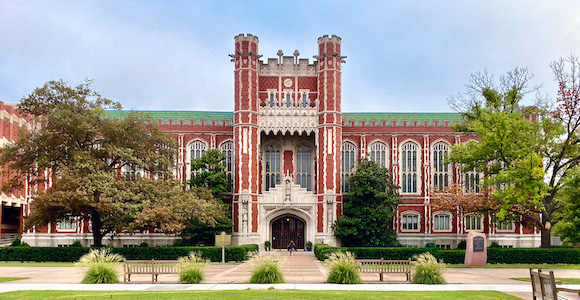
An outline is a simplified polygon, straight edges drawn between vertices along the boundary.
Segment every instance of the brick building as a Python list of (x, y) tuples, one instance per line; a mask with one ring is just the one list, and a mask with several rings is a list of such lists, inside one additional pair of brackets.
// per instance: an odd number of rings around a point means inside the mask
[[(457, 211), (434, 211), (430, 203), (432, 190), (456, 183), (462, 184), (465, 189), (477, 189), (481, 175), (472, 172), (462, 173), (459, 166), (443, 164), (442, 159), (454, 144), (465, 142), (471, 138), (455, 132), (449, 127), (462, 119), (457, 113), (342, 113), (341, 108), (342, 66), (346, 57), (341, 54), (341, 37), (324, 35), (318, 39), (318, 51), (314, 62), (301, 58), (297, 50), (289, 57), (278, 51), (277, 58), (260, 59), (258, 36), (240, 34), (235, 37), (235, 52), (231, 56), (234, 67), (234, 112), (154, 111), (148, 112), (158, 120), (162, 129), (172, 134), (180, 144), (175, 175), (185, 181), (193, 175), (189, 166), (191, 159), (198, 158), (209, 148), (218, 148), (228, 155), (227, 171), (233, 182), (232, 213), (233, 217), (233, 243), (239, 244), (272, 242), (273, 248), (284, 248), (292, 238), (301, 249), (307, 242), (337, 244), (330, 227), (341, 214), (343, 197), (349, 191), (345, 181), (353, 172), (358, 159), (370, 159), (390, 170), (395, 181), (400, 187), (403, 203), (399, 205), (393, 224), (401, 243), (408, 246), (423, 246), (428, 243), (453, 248), (472, 230), (486, 232), (489, 240), (506, 246), (531, 247), (539, 245), (539, 232), (513, 223), (493, 223), (492, 216), (464, 215)], [(23, 235), (31, 244), (46, 245), (70, 244), (75, 240), (89, 240), (88, 227), (75, 220), (68, 220), (42, 232), (28, 232)], [(152, 234), (145, 236), (121, 236), (115, 243), (136, 244), (145, 239), (152, 245), (171, 243), (172, 237)], [(122, 116), (122, 112), (110, 112), (112, 117)]]

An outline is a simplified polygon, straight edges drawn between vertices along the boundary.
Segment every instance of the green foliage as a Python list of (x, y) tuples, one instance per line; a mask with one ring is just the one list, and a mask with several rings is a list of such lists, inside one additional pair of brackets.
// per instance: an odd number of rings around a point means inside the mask
[(554, 233), (562, 238), (567, 242), (572, 243), (580, 242), (580, 171), (576, 170), (570, 178), (566, 180), (562, 191), (563, 207), (561, 211), (557, 216), (562, 220), (554, 226)]
[(258, 251), (255, 251), (248, 253), (248, 257), (250, 257), (249, 264), (252, 270), (252, 275), (249, 282), (252, 283), (280, 283), (284, 282), (283, 275), (281, 269), (281, 264), (284, 259), (283, 257), (273, 252), (265, 252), (259, 253)]
[(462, 240), (458, 243), (457, 248), (457, 249), (461, 250), (465, 250), (467, 245), (467, 244), (466, 240)]
[(85, 269), (85, 275), (81, 283), (88, 283), (92, 284), (105, 283), (119, 283), (117, 269), (123, 261), (123, 256), (111, 252), (110, 248), (102, 248), (100, 249), (91, 249), (88, 253), (81, 257), (77, 264), (79, 266)]
[(313, 245), (311, 241), (307, 241), (306, 243), (306, 247), (312, 247), (312, 245)]
[(271, 248), (271, 242), (269, 241), (265, 241), (265, 247), (269, 248), (270, 246)]
[(343, 206), (343, 214), (333, 226), (334, 235), (340, 239), (343, 245), (348, 246), (397, 246), (396, 234), (390, 227), (395, 212), (400, 201), (400, 196), (397, 191), (398, 187), (393, 183), (389, 171), (373, 162), (368, 160), (361, 160), (356, 171), (347, 181), (350, 190)]
[(143, 242), (138, 246), (141, 247), (149, 247), (149, 244), (147, 242)]
[(501, 248), (501, 247), (497, 241), (492, 241), (489, 247), (492, 248)]
[(332, 252), (324, 262), (325, 266), (326, 266), (330, 269), (327, 278), (327, 283), (350, 284), (358, 284), (362, 282), (358, 271), (360, 264), (356, 260), (354, 255), (350, 252), (344, 252), (338, 251), (336, 252)]
[(442, 260), (439, 263), (437, 260), (431, 253), (427, 252), (421, 254), (413, 256), (414, 260), (410, 263), (415, 267), (414, 274), (412, 279), (412, 283), (419, 284), (446, 284), (446, 281), (443, 275), (445, 271), (446, 267)]
[[(72, 247), (0, 247), (0, 261), (30, 261), (43, 262), (47, 261), (62, 262), (69, 262), (76, 261), (89, 252), (90, 248)], [(182, 256), (186, 256), (191, 252), (200, 252), (203, 257), (215, 262), (221, 261), (221, 247), (150, 247), (146, 248), (126, 247), (124, 248), (112, 248), (111, 252), (119, 254), (129, 260), (145, 260), (149, 259), (164, 260), (175, 260)], [(258, 246), (254, 244), (231, 247), (225, 247), (226, 257), (226, 261), (243, 261), (247, 259), (247, 252), (257, 250)]]
[(204, 269), (209, 262), (207, 259), (203, 259), (200, 252), (190, 252), (188, 256), (178, 258), (181, 268), (179, 282), (190, 284), (196, 284), (201, 282), (204, 278)]
[[(325, 260), (330, 253), (338, 251), (351, 252), (360, 259), (377, 259), (381, 258), (393, 260), (406, 259), (425, 252), (429, 252), (434, 255), (437, 259), (441, 259), (450, 264), (463, 264), (465, 255), (465, 250), (450, 250), (404, 247), (333, 247), (323, 244), (316, 244), (314, 251), (316, 257), (321, 261)], [(580, 249), (570, 248), (550, 248), (546, 249), (540, 248), (487, 248), (488, 264), (576, 264), (580, 263)]]
[(20, 246), (21, 246), (21, 241), (18, 237), (16, 238), (12, 241), (11, 246), (15, 247)]
[(71, 247), (82, 247), (82, 245), (81, 241), (77, 240), (75, 240), (71, 245)]

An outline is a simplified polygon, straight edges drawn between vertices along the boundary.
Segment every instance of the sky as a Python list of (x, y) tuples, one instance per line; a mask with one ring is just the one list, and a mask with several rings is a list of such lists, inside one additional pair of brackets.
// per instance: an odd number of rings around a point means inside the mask
[(342, 55), (348, 56), (343, 67), (342, 90), (342, 112), (453, 112), (446, 101), (453, 95), (464, 92), (471, 74), (485, 70), (499, 76), (516, 67), (527, 67), (535, 76), (532, 83), (543, 85), (541, 93), (555, 99), (557, 86), (549, 66), (550, 62), (572, 54), (580, 55), (580, 1), (489, 0), (485, 1), (338, 1), (144, 1), (89, 1), (34, 1), (0, 0), (0, 102), (17, 102), (47, 81), (62, 79), (70, 85), (78, 85), (85, 79), (93, 79), (93, 87), (105, 97), (121, 102), (126, 110), (233, 111), (233, 66), (227, 54), (233, 53), (234, 37), (240, 33), (251, 33), (260, 37), (259, 50), (264, 59), (275, 57), (279, 48), (288, 56), (297, 48), (304, 59), (317, 54), (317, 38), (325, 34), (336, 34), (342, 38)]

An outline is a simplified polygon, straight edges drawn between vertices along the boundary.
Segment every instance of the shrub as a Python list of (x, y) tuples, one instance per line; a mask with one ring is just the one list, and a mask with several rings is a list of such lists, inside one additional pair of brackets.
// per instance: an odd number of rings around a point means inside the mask
[(124, 259), (120, 254), (111, 253), (109, 248), (103, 248), (99, 249), (91, 249), (89, 253), (81, 257), (77, 264), (86, 270), (85, 275), (81, 283), (118, 283), (119, 281), (116, 269), (123, 260)]
[(201, 253), (197, 252), (190, 252), (188, 256), (178, 258), (181, 268), (179, 282), (191, 284), (196, 284), (201, 282), (205, 278), (204, 269), (207, 265), (209, 261), (201, 257)]
[(16, 238), (12, 241), (11, 246), (12, 246), (16, 247), (21, 245), (21, 242), (19, 238), (18, 237)]
[(252, 275), (249, 283), (280, 283), (284, 282), (283, 275), (281, 270), (281, 266), (283, 259), (283, 257), (279, 255), (272, 252), (267, 252), (259, 253), (258, 251), (248, 252), (249, 264), (252, 269)]
[(501, 247), (497, 241), (492, 241), (490, 245), (490, 248), (501, 248)]
[(141, 247), (149, 247), (149, 244), (147, 242), (143, 242), (138, 246)]
[(416, 284), (446, 284), (446, 281), (443, 275), (446, 267), (443, 261), (438, 262), (436, 258), (429, 252), (426, 252), (421, 254), (413, 256), (414, 261), (410, 263), (415, 266), (415, 273), (411, 281)]
[(74, 241), (71, 245), (71, 247), (82, 247), (82, 245), (81, 241), (78, 240)]
[(466, 248), (466, 244), (467, 246), (466, 240), (461, 240), (458, 244), (456, 249), (463, 250), (467, 249)]
[(30, 247), (30, 245), (29, 244), (25, 242), (21, 242), (20, 245), (20, 247)]
[(358, 269), (360, 265), (356, 260), (354, 255), (349, 252), (344, 252), (339, 251), (337, 252), (332, 252), (329, 256), (324, 262), (326, 266), (330, 269), (327, 279), (327, 283), (350, 284), (357, 284), (361, 283), (361, 279), (359, 274)]

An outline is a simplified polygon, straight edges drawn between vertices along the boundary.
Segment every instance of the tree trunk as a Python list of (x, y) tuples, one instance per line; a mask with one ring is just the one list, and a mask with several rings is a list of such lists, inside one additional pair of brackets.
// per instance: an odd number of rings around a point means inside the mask
[(100, 216), (98, 212), (93, 212), (91, 215), (92, 229), (93, 239), (93, 243), (94, 247), (102, 247), (102, 238), (103, 240), (102, 228), (103, 224), (100, 218)]
[(545, 229), (546, 225), (545, 222), (543, 227), (542, 225), (541, 232), (541, 248), (551, 248), (551, 228), (549, 229)]

